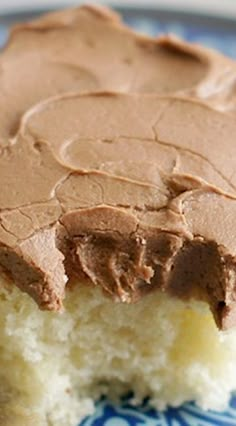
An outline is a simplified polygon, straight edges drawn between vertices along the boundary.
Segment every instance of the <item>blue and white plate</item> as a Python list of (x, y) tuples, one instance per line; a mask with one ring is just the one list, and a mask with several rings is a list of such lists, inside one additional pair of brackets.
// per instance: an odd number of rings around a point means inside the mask
[(218, 413), (211, 411), (205, 412), (194, 405), (194, 403), (188, 403), (177, 409), (175, 408), (169, 408), (166, 412), (160, 413), (149, 407), (147, 402), (135, 409), (124, 402), (117, 406), (113, 405), (107, 401), (103, 401), (98, 404), (95, 415), (84, 420), (80, 426), (236, 426), (236, 397), (232, 397), (231, 402), (227, 410), (223, 413)]
[[(126, 22), (131, 26), (142, 32), (154, 35), (161, 33), (174, 33), (190, 41), (198, 42), (207, 46), (215, 48), (232, 57), (236, 58), (236, 20), (204, 15), (204, 14), (195, 15), (167, 10), (145, 9), (124, 8), (121, 12)], [(96, 413), (83, 421), (80, 426), (236, 426), (236, 396), (234, 396), (227, 410), (223, 413), (216, 413), (212, 411), (205, 412), (196, 407), (192, 402), (186, 404), (179, 408), (169, 408), (165, 413), (159, 413), (149, 407), (147, 402), (137, 408), (133, 408), (127, 402), (121, 402), (119, 406), (115, 406), (105, 400), (101, 401), (97, 405)], [(25, 14), (0, 16), (0, 45), (3, 45), (6, 39), (8, 26), (13, 22), (26, 19), (33, 17), (36, 13), (29, 13)]]

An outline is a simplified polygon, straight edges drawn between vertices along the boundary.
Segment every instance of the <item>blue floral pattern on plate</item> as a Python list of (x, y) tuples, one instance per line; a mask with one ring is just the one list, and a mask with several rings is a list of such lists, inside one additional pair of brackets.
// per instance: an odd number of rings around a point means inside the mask
[(222, 413), (211, 411), (206, 412), (197, 407), (194, 403), (187, 403), (179, 408), (169, 408), (164, 412), (160, 413), (149, 407), (147, 402), (135, 409), (125, 402), (119, 406), (112, 404), (105, 400), (101, 402), (97, 405), (97, 409), (95, 415), (83, 420), (80, 426), (236, 426), (236, 396), (231, 398), (232, 399), (227, 411)]
[[(233, 396), (227, 410), (222, 413), (218, 413), (211, 411), (205, 412), (200, 409), (193, 403), (188, 403), (178, 408), (169, 408), (165, 412), (160, 413), (149, 407), (147, 402), (136, 408), (130, 406), (127, 401), (121, 402), (119, 406), (111, 404), (109, 401), (104, 400), (98, 403), (95, 414), (86, 419), (81, 422), (80, 426), (236, 426), (236, 396)], [(158, 20), (158, 13), (153, 17), (146, 17), (144, 12), (143, 17), (138, 14), (133, 16), (127, 15), (126, 22), (131, 26), (144, 33), (155, 35), (162, 33), (173, 33), (188, 40), (200, 43), (207, 46), (215, 48), (232, 57), (236, 58), (236, 21), (235, 24), (235, 30), (228, 31), (227, 21), (224, 24), (225, 31), (219, 31), (218, 25), (208, 27), (198, 26), (188, 22), (185, 15), (185, 19), (173, 19), (166, 22), (162, 22)], [(2, 19), (0, 25), (0, 46), (4, 44), (7, 36), (7, 28)]]

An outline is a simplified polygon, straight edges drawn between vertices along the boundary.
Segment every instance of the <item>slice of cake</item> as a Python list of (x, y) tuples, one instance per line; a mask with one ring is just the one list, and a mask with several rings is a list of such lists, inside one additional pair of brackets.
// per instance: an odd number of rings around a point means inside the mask
[(0, 299), (0, 426), (74, 426), (94, 409), (94, 401), (102, 395), (117, 397), (132, 389), (135, 403), (149, 395), (151, 405), (161, 410), (168, 404), (176, 406), (187, 400), (194, 400), (205, 409), (224, 409), (236, 384), (236, 227), (236, 178), (235, 63), (215, 52), (190, 45), (172, 37), (157, 40), (137, 35), (123, 25), (115, 14), (106, 9), (84, 7), (51, 14), (31, 23), (15, 27), (0, 57)]

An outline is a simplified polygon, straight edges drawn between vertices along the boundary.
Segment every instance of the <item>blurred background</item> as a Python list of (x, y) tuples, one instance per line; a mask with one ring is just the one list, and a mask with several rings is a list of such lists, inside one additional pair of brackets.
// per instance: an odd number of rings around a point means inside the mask
[(152, 35), (156, 35), (166, 33), (173, 33), (185, 39), (218, 49), (227, 55), (236, 58), (236, 0), (98, 0), (15, 0), (0, 0), (0, 46), (3, 45), (7, 37), (9, 26), (16, 22), (31, 19), (39, 14), (53, 9), (79, 5), (83, 3), (104, 4), (114, 7), (122, 14), (124, 19), (127, 24), (144, 33)]
[[(116, 0), (106, 0), (96, 1), (96, 0), (89, 3), (96, 3), (111, 4), (119, 6), (148, 7), (157, 7), (187, 10), (192, 11), (199, 11), (199, 9), (208, 13), (211, 12), (222, 15), (231, 17), (233, 12), (236, 17), (236, 4), (235, 0)], [(81, 0), (0, 0), (0, 12), (21, 10), (29, 8), (33, 9), (49, 7), (57, 7), (81, 3)], [(86, 3), (90, 2), (85, 0)]]
[[(85, 0), (86, 3), (97, 3), (110, 4), (118, 6), (129, 6), (143, 8), (150, 7), (155, 7), (168, 8), (196, 12), (200, 10), (206, 13), (213, 13), (217, 15), (232, 17), (233, 14), (236, 18), (236, 4), (235, 0), (109, 0), (91, 1)], [(77, 4), (82, 2), (79, 0), (0, 0), (0, 13), (8, 11), (15, 11), (24, 10), (28, 8), (33, 9), (40, 9), (50, 7), (58, 7)]]

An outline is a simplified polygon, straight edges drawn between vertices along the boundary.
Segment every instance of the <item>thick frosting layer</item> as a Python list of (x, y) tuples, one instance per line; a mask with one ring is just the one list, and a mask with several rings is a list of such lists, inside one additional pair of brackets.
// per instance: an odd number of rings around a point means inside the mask
[(115, 14), (105, 9), (84, 7), (77, 9), (50, 14), (36, 21), (14, 28), (0, 59), (0, 183), (0, 263), (4, 271), (11, 275), (19, 287), (30, 294), (42, 309), (61, 310), (67, 281), (81, 275), (95, 285), (99, 285), (117, 301), (134, 302), (143, 295), (157, 288), (186, 300), (192, 297), (208, 301), (219, 328), (228, 328), (236, 323), (236, 229), (235, 225), (236, 209), (235, 80), (236, 70), (235, 63), (214, 52), (190, 45), (172, 37), (152, 39), (137, 35), (123, 25)]

